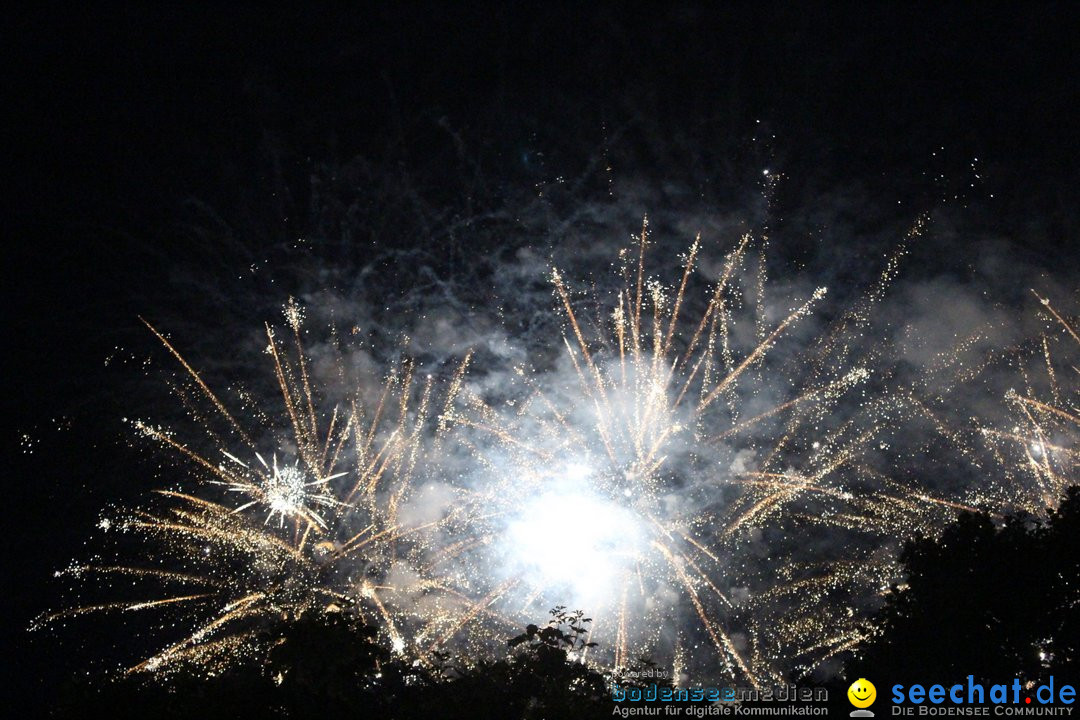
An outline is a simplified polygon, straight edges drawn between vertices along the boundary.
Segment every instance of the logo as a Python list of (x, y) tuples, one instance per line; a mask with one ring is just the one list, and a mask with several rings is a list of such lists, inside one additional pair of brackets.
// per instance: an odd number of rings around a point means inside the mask
[(1040, 706), (1055, 705), (1073, 705), (1076, 697), (1076, 688), (1072, 685), (1056, 683), (1054, 675), (1049, 676), (1048, 682), (1035, 688), (1035, 682), (1022, 683), (1020, 678), (1013, 678), (1011, 685), (1001, 683), (987, 686), (980, 682), (976, 682), (974, 675), (967, 675), (967, 684), (957, 683), (950, 686), (934, 684), (928, 687), (923, 684), (904, 685), (898, 684), (892, 686), (893, 715), (915, 715), (915, 707), (901, 704), (920, 705), (918, 715), (938, 715), (969, 714), (952, 707), (935, 708), (931, 707), (948, 703), (954, 706), (995, 704), (994, 715), (1030, 715), (1067, 714), (1072, 708), (1033, 707), (1033, 702)]
[(874, 703), (876, 696), (876, 688), (872, 683), (864, 678), (858, 678), (848, 689), (847, 694), (849, 701), (856, 709), (850, 713), (850, 717), (874, 717), (874, 712), (865, 709)]

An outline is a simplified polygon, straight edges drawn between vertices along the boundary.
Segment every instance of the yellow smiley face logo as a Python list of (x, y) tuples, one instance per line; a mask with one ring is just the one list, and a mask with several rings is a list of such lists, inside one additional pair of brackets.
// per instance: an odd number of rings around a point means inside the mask
[(865, 708), (872, 705), (876, 698), (876, 689), (874, 685), (864, 678), (860, 678), (853, 683), (849, 688), (847, 693), (850, 703), (857, 708)]

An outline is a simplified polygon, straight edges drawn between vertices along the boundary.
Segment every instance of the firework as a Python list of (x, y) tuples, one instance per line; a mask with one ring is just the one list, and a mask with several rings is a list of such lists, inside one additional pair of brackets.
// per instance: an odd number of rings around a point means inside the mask
[[(921, 217), (872, 285), (850, 309), (826, 324), (814, 315), (827, 289), (807, 288), (784, 301), (767, 298), (763, 239), (746, 234), (706, 274), (700, 237), (678, 261), (674, 283), (652, 278), (648, 224), (618, 263), (616, 290), (582, 289), (556, 268), (550, 274), (555, 310), (564, 321), (561, 354), (552, 367), (518, 366), (510, 386), (473, 381), (468, 353), (432, 379), (407, 358), (396, 363), (381, 383), (354, 382), (335, 332), (336, 361), (313, 366), (305, 347), (304, 311), (291, 300), (285, 309), (285, 333), (266, 325), (266, 350), (278, 397), (272, 409), (243, 392), (224, 401), (163, 334), (149, 327), (184, 372), (171, 385), (195, 423), (185, 434), (137, 420), (136, 431), (163, 448), (184, 467), (184, 485), (158, 491), (154, 502), (103, 521), (103, 531), (137, 541), (144, 562), (79, 564), (61, 574), (129, 580), (148, 594), (129, 600), (88, 603), (43, 617), (40, 624), (101, 612), (156, 613), (155, 633), (173, 640), (128, 670), (164, 672), (189, 664), (209, 673), (257, 653), (280, 620), (352, 606), (375, 624), (396, 654), (424, 663), (445, 649), (478, 658), (505, 648), (505, 638), (555, 605), (588, 609), (594, 643), (574, 658), (620, 672), (644, 657), (671, 663), (673, 679), (705, 674), (759, 687), (811, 672), (868, 637), (867, 614), (898, 574), (894, 548), (915, 533), (934, 533), (959, 510), (1003, 508), (984, 491), (953, 496), (920, 485), (892, 465), (890, 435), (904, 419), (924, 418), (967, 457), (978, 454), (912, 383), (899, 383), (869, 336), (874, 307), (884, 297), (909, 243), (926, 228)], [(1044, 338), (1049, 398), (1030, 390), (1009, 396), (1028, 424), (1010, 431), (982, 428), (983, 436), (1021, 448), (1030, 477), (1016, 481), (1050, 498), (1075, 471), (1076, 400), (1061, 387)], [(1064, 335), (1076, 340), (1075, 325), (1044, 303)]]
[[(793, 668), (806, 671), (864, 639), (862, 597), (879, 593), (897, 572), (890, 555), (879, 554), (880, 537), (903, 537), (963, 506), (876, 473), (864, 455), (882, 429), (907, 409), (904, 394), (888, 387), (868, 398), (874, 352), (855, 357), (851, 344), (894, 276), (902, 245), (861, 303), (828, 328), (784, 344), (827, 292), (819, 287), (779, 312), (764, 299), (763, 263), (752, 269), (753, 236), (744, 236), (726, 256), (711, 283), (697, 277), (701, 238), (689, 246), (676, 282), (669, 286), (649, 277), (647, 221), (633, 249), (621, 254), (621, 286), (608, 301), (586, 295), (580, 305), (566, 277), (556, 269), (550, 275), (556, 302), (565, 320), (565, 372), (541, 373), (518, 367), (519, 392), (490, 398), (481, 391), (466, 391), (453, 417), (478, 466), (472, 489), (473, 546), (459, 548), (462, 566), (483, 568), (492, 589), (485, 603), (511, 616), (527, 617), (549, 604), (569, 601), (594, 615), (593, 638), (612, 653), (594, 652), (592, 659), (623, 669), (641, 657), (668, 658), (681, 667), (688, 648), (701, 670), (714, 673), (717, 663), (733, 681), (763, 686)], [(803, 546), (826, 539), (840, 549), (807, 564)], [(581, 304), (608, 309), (583, 318)], [(921, 219), (910, 237), (923, 231)]]
[[(1021, 389), (1012, 388), (1004, 395), (1015, 424), (1003, 427), (988, 424), (977, 428), (1000, 469), (1009, 504), (1016, 510), (1041, 517), (1057, 505), (1067, 488), (1080, 478), (1080, 385), (1080, 371), (1074, 361), (1080, 346), (1080, 338), (1075, 321), (1059, 312), (1049, 299), (1032, 290), (1037, 299), (1048, 329), (1019, 351), (1023, 385)], [(1036, 360), (1032, 371), (1023, 366), (1022, 358), (1035, 356)]]
[[(159, 631), (180, 637), (127, 670), (165, 672), (187, 665), (209, 673), (254, 654), (267, 639), (266, 631), (281, 619), (353, 606), (376, 622), (397, 652), (407, 649), (402, 627), (410, 618), (390, 614), (388, 594), (425, 591), (438, 587), (438, 582), (417, 571), (409, 588), (387, 584), (386, 577), (414, 557), (426, 527), (401, 521), (398, 510), (411, 491), (424, 440), (434, 422), (432, 378), (417, 382), (414, 364), (406, 359), (398, 364), (375, 394), (356, 388), (326, 410), (304, 351), (301, 309), (291, 300), (284, 310), (290, 336), (283, 342), (267, 324), (267, 351), (280, 395), (280, 409), (275, 415), (246, 403), (243, 416), (233, 414), (165, 335), (147, 325), (186, 373), (174, 386), (207, 442), (189, 443), (170, 430), (135, 420), (135, 429), (179, 458), (196, 488), (192, 491), (158, 490), (155, 504), (102, 520), (101, 530), (137, 538), (141, 563), (74, 565), (58, 574), (129, 580), (155, 597), (84, 605), (43, 616), (36, 625), (102, 612), (160, 612)], [(330, 372), (336, 382), (343, 382), (345, 372), (340, 366)]]

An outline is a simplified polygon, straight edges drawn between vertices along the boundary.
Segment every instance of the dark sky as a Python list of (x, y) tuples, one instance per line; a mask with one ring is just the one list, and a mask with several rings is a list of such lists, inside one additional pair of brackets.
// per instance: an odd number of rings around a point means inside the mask
[[(263, 236), (307, 231), (303, 217), (267, 211), (265, 187), (282, 182), (295, 193), (288, 208), (304, 207), (312, 166), (362, 156), (377, 166), (409, 167), (433, 205), (464, 202), (445, 188), (463, 173), (446, 144), (450, 127), (484, 173), (490, 193), (505, 196), (548, 175), (579, 172), (607, 133), (628, 128), (619, 172), (655, 176), (675, 161), (655, 149), (668, 143), (715, 143), (699, 166), (678, 168), (684, 176), (738, 175), (755, 153), (799, 180), (783, 191), (794, 207), (807, 207), (819, 191), (858, 185), (869, 208), (895, 204), (919, 208), (967, 186), (972, 159), (978, 157), (982, 184), (963, 199), (968, 226), (1007, 235), (1029, 263), (1063, 268), (1077, 263), (1078, 15), (1075, 4), (831, 4), (669, 3), (651, 11), (608, 6), (579, 10), (537, 3), (448, 11), (443, 4), (391, 4), (380, 10), (185, 6), (94, 9), (64, 6), (9, 16), (5, 33), (5, 164), (9, 177), (4, 199), (5, 298), (7, 446), (13, 458), (2, 479), (7, 503), (8, 598), (5, 662), (19, 661), (27, 680), (52, 682), (47, 642), (26, 649), (23, 627), (52, 598), (45, 589), (51, 572), (76, 554), (98, 508), (126, 484), (114, 432), (123, 399), (111, 396), (103, 358), (138, 330), (136, 315), (176, 294), (174, 265), (189, 263), (183, 234), (175, 231), (191, 199), (212, 208), (257, 250)], [(79, 433), (44, 432), (61, 416), (73, 419)], [(736, 170), (715, 171), (706, 160), (730, 154)], [(23, 431), (38, 439), (32, 455), (18, 448)], [(752, 140), (759, 125), (774, 140)]]

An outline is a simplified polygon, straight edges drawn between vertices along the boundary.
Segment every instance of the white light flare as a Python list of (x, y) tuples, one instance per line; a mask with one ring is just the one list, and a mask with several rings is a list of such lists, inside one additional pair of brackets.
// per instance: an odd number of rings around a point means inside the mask
[(554, 601), (569, 603), (595, 611), (613, 606), (617, 602), (625, 574), (632, 571), (647, 543), (644, 521), (630, 506), (604, 496), (580, 482), (566, 482), (525, 500), (520, 511), (507, 525), (505, 555), (508, 570)]

